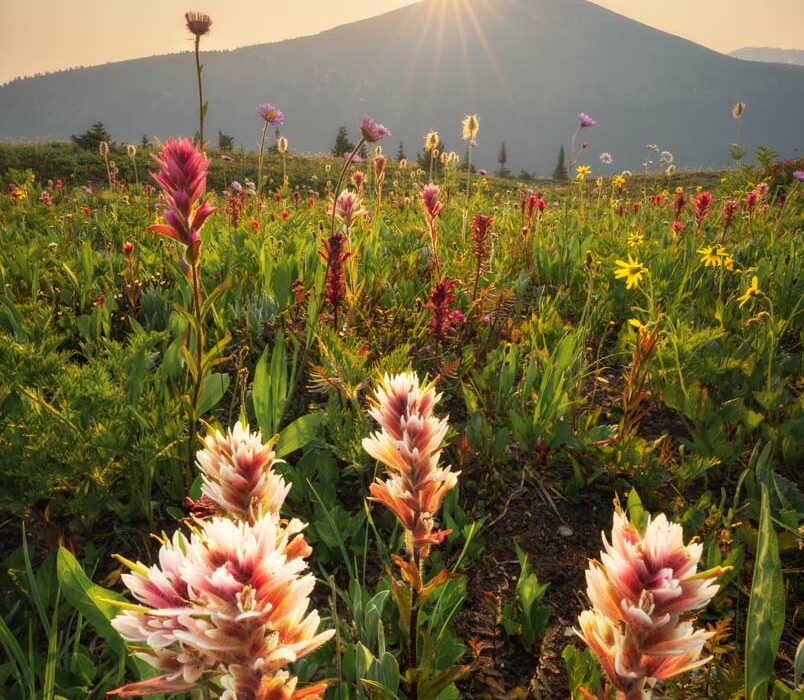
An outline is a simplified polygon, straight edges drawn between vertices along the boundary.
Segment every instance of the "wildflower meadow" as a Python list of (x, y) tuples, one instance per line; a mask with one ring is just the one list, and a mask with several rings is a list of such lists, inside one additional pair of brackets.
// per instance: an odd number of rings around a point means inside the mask
[[(215, 27), (208, 15), (187, 13), (199, 100), (185, 134), (143, 143), (0, 145), (0, 445), (0, 558), (0, 696), (9, 700), (96, 700), (107, 696), (239, 700), (435, 700), (503, 698), (793, 700), (804, 692), (802, 625), (804, 406), (802, 391), (804, 164), (759, 148), (755, 163), (733, 146), (733, 167), (716, 171), (677, 171), (671, 151), (647, 143), (643, 172), (625, 172), (595, 136), (594, 104), (568, 114), (565, 177), (527, 182), (485, 172), (472, 161), (485, 130), (482, 113), (438, 127), (465, 151), (444, 153), (438, 131), (422, 134), (419, 158), (394, 157), (393, 125), (373, 113), (348, 126), (355, 139), (337, 155), (301, 155), (281, 130), (294, 117), (279, 95), (254, 95), (255, 153), (213, 148), (205, 127), (204, 38)], [(752, 107), (738, 102), (725, 125)]]

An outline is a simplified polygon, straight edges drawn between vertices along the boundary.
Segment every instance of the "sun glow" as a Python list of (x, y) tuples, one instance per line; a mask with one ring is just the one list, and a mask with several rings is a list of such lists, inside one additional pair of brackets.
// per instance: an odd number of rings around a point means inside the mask
[[(434, 0), (421, 5), (421, 12), (411, 14), (410, 22), (416, 22), (420, 29), (418, 42), (411, 52), (409, 76), (418, 74), (416, 68), (423, 61), (429, 61), (432, 75), (438, 75), (441, 63), (448, 48), (457, 40), (468, 84), (472, 85), (472, 74), (473, 56), (477, 56), (479, 50), (493, 70), (499, 84), (504, 86), (504, 74), (488, 39), (485, 24), (490, 21), (501, 23), (505, 17), (496, 9), (492, 0)], [(427, 56), (423, 55), (423, 46), (435, 35), (435, 55)]]

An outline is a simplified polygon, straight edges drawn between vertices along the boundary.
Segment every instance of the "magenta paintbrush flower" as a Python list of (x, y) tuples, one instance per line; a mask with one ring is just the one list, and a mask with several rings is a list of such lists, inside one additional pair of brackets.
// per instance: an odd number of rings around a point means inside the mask
[(366, 142), (373, 143), (377, 142), (391, 135), (390, 129), (381, 124), (376, 123), (373, 119), (364, 115), (360, 127), (361, 136)]
[(257, 111), (260, 117), (267, 123), (273, 126), (279, 126), (283, 125), (285, 120), (283, 112), (270, 103), (263, 103), (258, 106)]
[(443, 206), (439, 200), (440, 190), (439, 186), (432, 184), (424, 185), (420, 198), (425, 209), (426, 216), (429, 223), (433, 222), (438, 216)]
[(179, 140), (170, 139), (164, 144), (159, 154), (151, 155), (159, 167), (159, 172), (151, 173), (151, 177), (158, 183), (164, 194), (167, 206), (163, 214), (164, 224), (153, 224), (149, 229), (174, 239), (187, 247), (189, 260), (197, 263), (201, 240), (200, 231), (205, 221), (216, 209), (203, 199), (206, 189), (207, 173), (210, 161), (204, 158), (203, 154), (187, 137)]

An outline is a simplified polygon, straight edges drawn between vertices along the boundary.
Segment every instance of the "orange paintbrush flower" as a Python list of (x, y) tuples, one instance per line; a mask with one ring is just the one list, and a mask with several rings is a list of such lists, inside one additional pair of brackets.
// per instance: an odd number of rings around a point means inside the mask
[(427, 557), (431, 545), (441, 543), (449, 531), (435, 530), (435, 517), (447, 492), (457, 484), (458, 472), (438, 466), (442, 443), (448, 428), (448, 419), (435, 417), (431, 411), (439, 399), (432, 384), (421, 385), (417, 376), (411, 372), (390, 376), (386, 375), (377, 391), (370, 413), (382, 429), (363, 441), (363, 447), (370, 455), (385, 465), (389, 477), (384, 481), (379, 479), (369, 486), (373, 499), (386, 505), (399, 519), (406, 531), (406, 547), (409, 554), (419, 553), (422, 559)]

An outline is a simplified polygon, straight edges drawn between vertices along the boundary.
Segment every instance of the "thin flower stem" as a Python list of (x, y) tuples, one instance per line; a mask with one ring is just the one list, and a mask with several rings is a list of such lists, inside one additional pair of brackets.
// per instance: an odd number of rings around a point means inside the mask
[[(411, 609), (409, 631), (409, 664), (410, 670), (414, 672), (414, 678), (409, 688), (410, 700), (418, 700), (418, 675), (415, 673), (418, 667), (417, 643), (418, 631), (419, 595), (415, 587), (411, 587)], [(421, 571), (421, 563), (419, 550), (414, 546), (412, 557), (412, 561), (417, 570)]]
[(468, 201), (470, 196), (471, 176), (471, 166), (472, 146), (470, 141), (467, 151), (467, 175), (466, 196)]
[(269, 125), (266, 120), (262, 133), (260, 144), (258, 163), (257, 193), (258, 199), (261, 197), (262, 191), (262, 177), (264, 158), (264, 147), (267, 131)]
[(196, 345), (195, 349), (196, 363), (196, 374), (191, 403), (191, 413), (189, 422), (188, 439), (188, 469), (192, 469), (194, 458), (194, 452), (197, 430), (197, 418), (196, 413), (202, 385), (204, 377), (202, 367), (203, 363), (204, 341), (201, 313), (201, 301), (199, 271), (199, 264), (196, 262), (191, 265), (191, 276), (193, 289), (194, 311), (197, 325), (196, 330)]
[(200, 35), (195, 35), (195, 57), (197, 74), (199, 97), (199, 148), (203, 151), (205, 147), (204, 132), (204, 103), (203, 94), (202, 71), (202, 66), (200, 60)]

